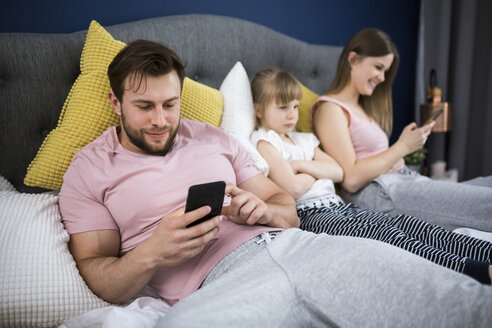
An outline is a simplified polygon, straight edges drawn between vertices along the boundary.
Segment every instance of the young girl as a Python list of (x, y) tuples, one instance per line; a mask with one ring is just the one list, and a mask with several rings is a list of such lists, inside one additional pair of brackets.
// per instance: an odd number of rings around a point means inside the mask
[(256, 74), (251, 84), (256, 117), (256, 129), (251, 136), (251, 141), (270, 166), (269, 177), (295, 198), (302, 229), (320, 233), (368, 238), (390, 243), (439, 264), (471, 276), (483, 283), (491, 284), (492, 268), (490, 264), (492, 253), (492, 243), (450, 232), (416, 218), (406, 215), (393, 216), (371, 210), (359, 208), (352, 204), (345, 204), (335, 192), (333, 182), (343, 181), (343, 172), (340, 166), (329, 156), (319, 148), (319, 142), (313, 134), (294, 132), (298, 117), (298, 108), (302, 93), (300, 86), (293, 76), (287, 72), (277, 69), (265, 69)]
[(343, 189), (349, 193), (343, 198), (363, 207), (394, 214), (405, 213), (417, 216), (425, 220), (452, 230), (458, 227), (469, 227), (488, 232), (492, 232), (492, 177), (481, 178), (467, 183), (457, 183), (432, 180), (407, 169), (404, 165), (403, 157), (423, 146), (434, 123), (418, 128), (416, 124), (412, 123), (405, 127), (397, 142), (389, 147), (388, 136), (392, 128), (392, 108), (391, 87), (397, 71), (399, 56), (395, 46), (385, 33), (376, 29), (365, 29), (354, 35), (345, 46), (340, 57), (336, 74), (332, 84), (326, 95), (320, 97), (311, 109), (312, 120), (314, 132), (321, 142), (322, 148), (340, 164), (344, 171)]

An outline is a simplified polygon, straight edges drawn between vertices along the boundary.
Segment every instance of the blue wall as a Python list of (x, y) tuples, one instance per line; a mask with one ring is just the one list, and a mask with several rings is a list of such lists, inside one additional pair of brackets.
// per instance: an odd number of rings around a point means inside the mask
[(387, 32), (394, 41), (400, 53), (401, 63), (393, 91), (395, 110), (395, 120), (392, 141), (396, 139), (404, 126), (413, 120), (416, 49), (420, 0), (252, 0), (246, 1), (228, 0), (178, 0), (174, 1), (152, 0), (55, 0), (49, 1), (37, 0), (8, 0), (2, 4), (0, 15), (0, 32), (67, 33), (87, 29), (92, 18), (105, 26), (146, 18), (169, 15), (199, 13), (231, 16), (256, 22), (288, 35), (307, 42), (342, 46), (352, 34), (363, 28), (370, 27), (377, 27)]

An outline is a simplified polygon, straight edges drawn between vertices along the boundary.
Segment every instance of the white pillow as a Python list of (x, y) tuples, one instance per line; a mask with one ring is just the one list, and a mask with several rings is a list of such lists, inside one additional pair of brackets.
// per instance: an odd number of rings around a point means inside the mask
[(20, 193), (5, 186), (5, 179), (0, 178), (0, 327), (7, 327), (50, 327), (59, 325), (62, 321), (93, 309), (109, 305), (91, 292), (80, 275), (67, 246), (69, 235), (64, 229), (58, 209), (58, 197), (50, 194), (30, 194)]
[(0, 191), (15, 191), (15, 189), (11, 183), (6, 179), (2, 176), (0, 174)]
[(247, 74), (241, 62), (237, 62), (228, 74), (222, 83), (219, 90), (223, 97), (224, 101), (224, 110), (220, 127), (232, 135), (248, 152), (258, 170), (265, 175), (268, 175), (269, 166), (254, 146), (250, 143), (249, 138), (254, 128), (255, 117), (250, 84)]

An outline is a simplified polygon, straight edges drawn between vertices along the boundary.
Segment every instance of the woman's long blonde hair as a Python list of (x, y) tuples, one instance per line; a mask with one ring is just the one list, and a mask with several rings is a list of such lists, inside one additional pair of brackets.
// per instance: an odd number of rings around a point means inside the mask
[(351, 67), (349, 63), (348, 57), (351, 52), (357, 53), (353, 60), (360, 60), (366, 57), (379, 57), (393, 54), (394, 58), (392, 64), (385, 75), (385, 81), (378, 85), (371, 96), (359, 96), (359, 103), (367, 114), (375, 120), (382, 128), (388, 136), (391, 134), (393, 119), (393, 115), (392, 94), (391, 90), (393, 82), (395, 78), (399, 63), (399, 54), (394, 44), (386, 33), (376, 28), (369, 28), (360, 31), (351, 37), (351, 39), (347, 42), (340, 55), (336, 74), (332, 83), (326, 94), (337, 94), (345, 88), (350, 81), (350, 75)]
[[(266, 68), (256, 73), (251, 83), (251, 87), (253, 102), (259, 109), (263, 113), (266, 107), (274, 100), (278, 104), (287, 104), (294, 100), (301, 100), (302, 96), (302, 89), (300, 85), (293, 75), (286, 71), (276, 68)], [(256, 115), (255, 126), (255, 130), (262, 126), (261, 125), (260, 119)]]

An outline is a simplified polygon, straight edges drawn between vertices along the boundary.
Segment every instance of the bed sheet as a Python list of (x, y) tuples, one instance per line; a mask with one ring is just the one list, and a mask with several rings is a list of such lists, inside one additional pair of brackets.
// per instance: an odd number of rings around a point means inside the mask
[(129, 327), (149, 328), (154, 327), (158, 320), (164, 316), (170, 311), (171, 307), (168, 303), (161, 299), (150, 286), (146, 286), (141, 292), (137, 294), (135, 298), (121, 305), (114, 305), (93, 310), (64, 321), (58, 328), (120, 328)]

